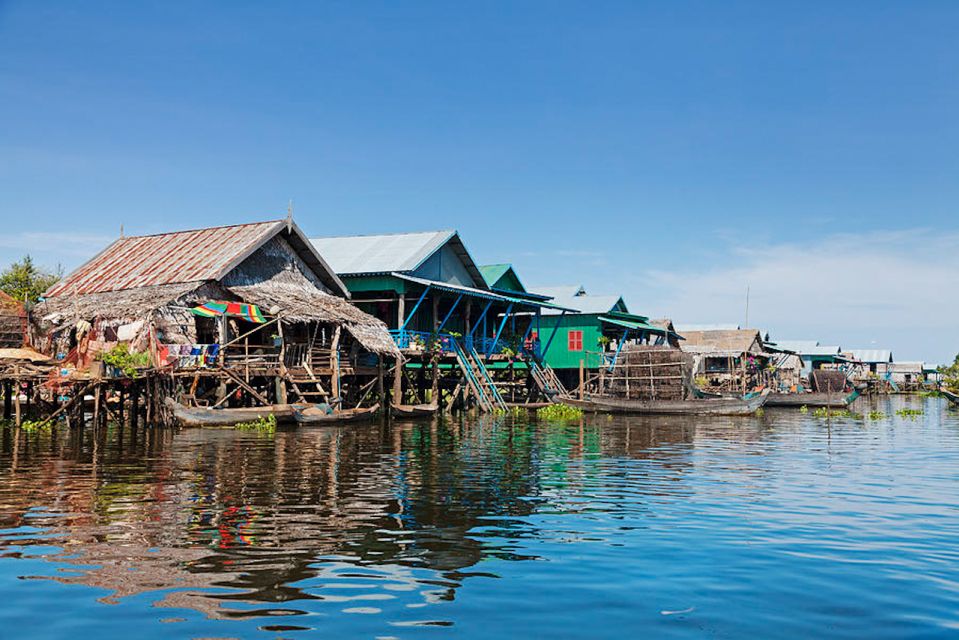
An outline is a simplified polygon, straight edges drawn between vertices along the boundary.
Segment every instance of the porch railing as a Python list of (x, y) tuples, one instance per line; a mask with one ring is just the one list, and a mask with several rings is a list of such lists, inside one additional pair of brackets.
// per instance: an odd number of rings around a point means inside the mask
[[(457, 342), (465, 351), (474, 351), (487, 357), (500, 353), (508, 346), (508, 342), (502, 338), (495, 340), (490, 337), (456, 336), (446, 333), (433, 333), (421, 331), (403, 330), (391, 330), (391, 334), (395, 342), (400, 349), (408, 349), (437, 350), (442, 353), (455, 354)], [(524, 344), (520, 350), (524, 356), (540, 359), (540, 343), (536, 342)]]

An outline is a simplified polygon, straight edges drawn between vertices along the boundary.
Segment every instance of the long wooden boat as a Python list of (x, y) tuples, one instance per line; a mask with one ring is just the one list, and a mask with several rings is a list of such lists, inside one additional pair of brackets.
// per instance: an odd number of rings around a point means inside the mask
[(229, 427), (237, 424), (274, 416), (278, 424), (331, 424), (348, 423), (371, 419), (380, 406), (378, 405), (368, 408), (345, 410), (329, 413), (314, 406), (285, 404), (245, 408), (222, 408), (188, 407), (168, 398), (165, 403), (170, 408), (177, 423), (186, 427)]
[(391, 412), (394, 417), (405, 418), (409, 418), (435, 415), (439, 409), (438, 403), (420, 404), (412, 405), (400, 404), (390, 405)]
[(954, 404), (959, 405), (959, 394), (954, 393), (945, 389), (941, 389), (942, 394), (950, 401)]
[(180, 425), (189, 427), (212, 426), (230, 426), (240, 423), (253, 421), (273, 415), (279, 423), (293, 423), (295, 419), (296, 406), (288, 404), (243, 408), (224, 408), (188, 407), (175, 401), (168, 397), (165, 402), (172, 411), (174, 418)]
[(753, 414), (765, 404), (769, 396), (769, 389), (759, 393), (746, 395), (741, 398), (721, 397), (713, 397), (674, 401), (643, 401), (605, 396), (591, 396), (582, 400), (566, 396), (560, 399), (562, 403), (582, 408), (587, 411), (618, 414), (653, 415), (719, 415), (740, 416)]
[(294, 413), (294, 419), (297, 424), (302, 425), (345, 424), (371, 420), (381, 405), (377, 404), (370, 407), (345, 410), (328, 413), (321, 409), (314, 407), (297, 408)]
[(768, 407), (814, 407), (845, 408), (852, 404), (860, 395), (860, 391), (856, 389), (851, 392), (843, 393), (810, 392), (796, 393), (771, 393), (766, 403)]

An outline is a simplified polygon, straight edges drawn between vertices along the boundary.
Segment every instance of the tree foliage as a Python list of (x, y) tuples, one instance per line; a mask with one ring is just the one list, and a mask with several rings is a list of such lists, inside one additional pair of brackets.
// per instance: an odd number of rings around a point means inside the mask
[(0, 290), (20, 301), (36, 302), (43, 293), (47, 289), (59, 280), (62, 274), (59, 269), (55, 272), (51, 272), (36, 265), (30, 256), (26, 255), (25, 257), (9, 266), (0, 273)]
[(943, 376), (944, 385), (949, 389), (955, 392), (959, 392), (959, 355), (957, 355), (951, 365), (947, 366), (940, 366), (939, 371)]

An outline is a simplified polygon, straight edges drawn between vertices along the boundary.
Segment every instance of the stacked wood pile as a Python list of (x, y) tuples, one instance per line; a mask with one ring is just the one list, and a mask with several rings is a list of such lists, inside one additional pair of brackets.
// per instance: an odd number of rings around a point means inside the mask
[(844, 391), (848, 385), (845, 373), (841, 371), (833, 370), (815, 370), (810, 373), (810, 384), (813, 392), (839, 393)]
[(605, 393), (612, 396), (643, 401), (658, 400), (682, 400), (688, 398), (693, 368), (693, 359), (691, 355), (666, 345), (628, 345), (622, 350), (612, 371), (605, 374), (604, 378)]

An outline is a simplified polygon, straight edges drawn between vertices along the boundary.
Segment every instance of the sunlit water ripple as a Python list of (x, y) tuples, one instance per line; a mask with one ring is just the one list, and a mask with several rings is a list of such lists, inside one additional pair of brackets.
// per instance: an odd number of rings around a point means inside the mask
[[(890, 414), (882, 420), (822, 419), (795, 411), (767, 411), (763, 418), (587, 418), (581, 423), (551, 423), (508, 417), (285, 431), (270, 436), (226, 430), (110, 430), (99, 433), (0, 433), (0, 629), (23, 638), (295, 638), (322, 634), (336, 638), (494, 637), (614, 638), (784, 637), (955, 637), (959, 632), (959, 413), (937, 399), (895, 397), (856, 407)], [(892, 415), (902, 406), (924, 409), (917, 419)]]

